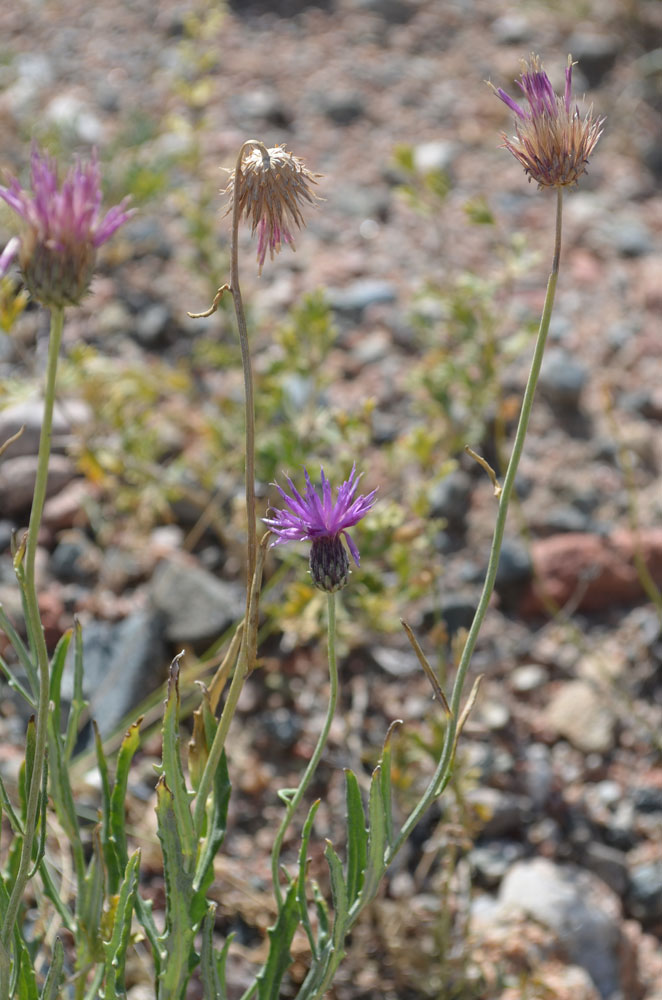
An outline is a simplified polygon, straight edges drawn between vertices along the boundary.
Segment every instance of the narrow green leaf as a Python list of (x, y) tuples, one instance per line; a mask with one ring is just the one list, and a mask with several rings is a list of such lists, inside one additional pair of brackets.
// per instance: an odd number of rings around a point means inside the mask
[(75, 934), (76, 925), (72, 914), (63, 901), (61, 891), (55, 884), (51, 875), (50, 870), (46, 861), (42, 859), (39, 870), (45, 894), (51, 901), (56, 909), (62, 920), (63, 924), (71, 934)]
[(297, 898), (297, 881), (293, 880), (289, 887), (275, 925), (267, 930), (270, 941), (269, 952), (266, 964), (257, 976), (257, 987), (259, 1000), (275, 1000), (279, 996), (280, 984), (285, 973), (291, 964), (290, 947), (293, 937), (299, 922), (299, 914)]
[(50, 966), (40, 996), (40, 1000), (58, 1000), (60, 993), (60, 988), (63, 978), (64, 950), (60, 937), (56, 937), (53, 949)]
[[(78, 936), (79, 948), (76, 958), (78, 968), (83, 968), (88, 961), (94, 963), (103, 960), (104, 955), (101, 934), (101, 923), (104, 900), (104, 877), (99, 827), (92, 832), (92, 854), (83, 877), (78, 886), (76, 901), (76, 915), (79, 932)], [(85, 947), (80, 943), (83, 939), (85, 943)]]
[(189, 976), (189, 964), (194, 940), (198, 927), (192, 922), (190, 914), (193, 892), (192, 887), (193, 877), (184, 864), (185, 857), (178, 824), (174, 797), (163, 774), (156, 785), (157, 801), (156, 811), (158, 836), (162, 846), (166, 892), (166, 924), (164, 932), (159, 939), (165, 958), (160, 975), (160, 995), (179, 997)]
[(26, 674), (29, 680), (35, 702), (38, 697), (39, 691), (39, 680), (36, 668), (31, 655), (18, 633), (5, 613), (0, 603), (0, 627), (6, 635), (17, 655), (18, 659)]
[(191, 919), (197, 924), (202, 917), (206, 906), (205, 894), (213, 878), (213, 861), (224, 839), (227, 823), (227, 813), (231, 792), (231, 788), (225, 751), (223, 751), (214, 778), (212, 789), (212, 802), (208, 814), (208, 829), (204, 837), (203, 844), (193, 883), (194, 897), (192, 903)]
[(74, 635), (74, 675), (73, 696), (66, 729), (64, 758), (67, 762), (71, 759), (79, 732), (80, 719), (88, 703), (83, 694), (83, 650), (82, 631), (80, 622), (76, 619)]
[[(128, 853), (125, 828), (125, 799), (131, 762), (139, 744), (139, 728), (142, 721), (142, 717), (129, 727), (124, 737), (119, 751), (114, 785), (110, 798), (109, 836), (114, 844), (120, 868), (120, 872), (125, 869), (128, 862)], [(114, 894), (118, 892), (119, 881), (111, 883), (109, 871), (109, 893)]]
[(39, 994), (36, 977), (31, 957), (26, 944), (22, 937), (17, 932), (15, 936), (16, 944), (16, 963), (18, 970), (15, 989), (17, 990), (18, 1000), (39, 1000)]
[(22, 817), (24, 821), (26, 816), (28, 795), (34, 766), (36, 743), (36, 726), (35, 717), (31, 716), (28, 722), (26, 733), (26, 744), (25, 757), (20, 769), (19, 776), (19, 797)]
[(227, 1000), (227, 989), (225, 969), (230, 946), (235, 935), (231, 934), (227, 937), (219, 953), (214, 950), (213, 943), (213, 934), (215, 915), (217, 907), (215, 903), (209, 903), (202, 925), (202, 941), (200, 961), (200, 969), (203, 988), (203, 1000)]
[(363, 877), (367, 862), (367, 854), (368, 834), (364, 809), (360, 790), (356, 776), (351, 770), (345, 768), (347, 821), (347, 885), (348, 897), (351, 905), (358, 896), (363, 882)]
[(17, 691), (29, 705), (32, 710), (36, 712), (36, 700), (28, 691), (25, 687), (12, 671), (4, 659), (0, 656), (0, 670), (5, 674), (9, 687)]
[(397, 728), (402, 724), (401, 720), (395, 720), (390, 725), (386, 736), (380, 762), (381, 772), (381, 788), (384, 807), (384, 817), (386, 829), (386, 837), (389, 845), (393, 843), (392, 793), (391, 745), (393, 736)]
[(370, 901), (376, 893), (385, 870), (386, 829), (384, 804), (382, 790), (381, 768), (379, 764), (372, 773), (369, 803), (369, 830), (367, 863), (360, 898), (363, 906)]
[(45, 854), (45, 847), (47, 827), (48, 787), (48, 757), (44, 762), (42, 777), (42, 787), (36, 820), (39, 838), (36, 855), (33, 868), (28, 876), (29, 881), (33, 878), (40, 866)]
[(325, 857), (329, 866), (331, 881), (331, 885), (334, 908), (334, 918), (332, 940), (334, 949), (342, 949), (347, 929), (349, 907), (347, 886), (344, 877), (342, 863), (331, 843), (327, 840), (325, 851)]
[(313, 956), (317, 954), (317, 945), (315, 940), (309, 915), (306, 888), (308, 860), (307, 854), (315, 816), (321, 802), (319, 798), (311, 806), (302, 830), (301, 843), (299, 854), (299, 861), (297, 885), (297, 897), (300, 919), (308, 938)]
[(316, 909), (319, 927), (317, 944), (319, 953), (325, 948), (330, 937), (330, 922), (328, 906), (326, 901), (320, 890), (319, 885), (315, 882), (312, 883), (313, 898)]
[(104, 1000), (115, 1000), (119, 993), (125, 991), (124, 974), (127, 950), (131, 929), (131, 925), (138, 884), (140, 856), (140, 851), (136, 850), (129, 859), (120, 890), (115, 912), (112, 932), (109, 940), (104, 942), (105, 960), (104, 986), (100, 996)]
[(197, 841), (190, 806), (190, 798), (184, 776), (181, 754), (179, 726), (180, 705), (179, 688), (179, 661), (183, 654), (182, 652), (172, 660), (162, 729), (163, 747), (163, 771), (167, 785), (171, 791), (174, 809), (183, 852), (182, 861), (188, 872), (192, 872), (196, 855)]
[(111, 835), (110, 817), (111, 813), (111, 792), (107, 760), (104, 753), (102, 741), (97, 723), (93, 720), (93, 726), (97, 764), (101, 781), (101, 823), (100, 836), (107, 876), (109, 894), (115, 894), (121, 878), (121, 867), (115, 842)]
[(72, 633), (71, 628), (62, 635), (57, 644), (50, 663), (50, 681), (49, 696), (51, 704), (51, 715), (53, 716), (55, 732), (60, 736), (62, 727), (61, 714), (61, 684)]
[(19, 819), (14, 810), (8, 795), (1, 774), (0, 777), (0, 806), (4, 809), (14, 833), (19, 836), (23, 836), (23, 828)]

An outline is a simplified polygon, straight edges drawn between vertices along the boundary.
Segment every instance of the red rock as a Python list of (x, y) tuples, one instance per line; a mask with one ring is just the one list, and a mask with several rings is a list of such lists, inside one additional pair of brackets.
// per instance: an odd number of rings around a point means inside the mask
[(632, 604), (644, 598), (645, 592), (633, 560), (638, 544), (649, 572), (658, 586), (662, 587), (662, 528), (647, 528), (640, 533), (637, 541), (630, 531), (618, 530), (607, 536), (576, 533), (557, 535), (534, 542), (531, 551), (536, 577), (522, 598), (519, 609), (521, 616), (528, 617), (545, 613), (550, 601), (560, 607), (570, 604), (581, 611), (597, 611), (613, 606)]

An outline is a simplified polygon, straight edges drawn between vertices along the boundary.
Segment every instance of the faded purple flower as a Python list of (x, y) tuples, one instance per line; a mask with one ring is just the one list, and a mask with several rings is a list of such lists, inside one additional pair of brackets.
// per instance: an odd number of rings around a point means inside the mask
[(16, 178), (10, 177), (9, 187), (0, 186), (0, 196), (20, 217), (23, 223), (21, 235), (9, 241), (0, 259), (0, 276), (5, 273), (12, 259), (17, 254), (26, 284), (35, 299), (48, 307), (77, 304), (88, 289), (94, 270), (97, 249), (133, 214), (126, 208), (127, 198), (104, 214), (100, 211), (102, 197), (99, 165), (95, 153), (89, 163), (78, 159), (59, 186), (56, 162), (34, 145), (31, 156), (31, 191), (24, 190)]
[(294, 251), (295, 247), (292, 231), (293, 227), (302, 228), (305, 223), (303, 213), (308, 204), (313, 204), (318, 199), (310, 187), (320, 175), (311, 173), (300, 158), (287, 151), (280, 145), (268, 149), (259, 143), (243, 159), (238, 188), (235, 192), (235, 172), (231, 172), (228, 184), (224, 192), (230, 199), (228, 214), (232, 209), (234, 199), (238, 196), (240, 216), (250, 221), (252, 234), (258, 233), (257, 258), (260, 275), (268, 252), (271, 259), (280, 251), (282, 244), (289, 244)]
[(521, 105), (500, 88), (492, 88), (496, 94), (515, 114), (515, 135), (510, 138), (503, 134), (503, 146), (509, 150), (523, 166), (526, 173), (538, 183), (539, 187), (558, 187), (576, 184), (586, 169), (589, 159), (603, 130), (604, 118), (594, 118), (592, 106), (582, 118), (577, 106), (572, 107), (572, 59), (569, 55), (565, 75), (565, 88), (562, 96), (556, 94), (538, 56), (532, 53), (530, 63), (523, 61), (523, 69), (520, 80), (516, 81), (528, 103), (528, 107)]
[(317, 587), (328, 592), (333, 592), (345, 586), (349, 577), (349, 560), (340, 536), (345, 539), (355, 563), (359, 565), (359, 551), (346, 530), (359, 522), (375, 503), (376, 489), (366, 495), (354, 496), (360, 479), (354, 464), (349, 478), (339, 488), (334, 502), (331, 485), (321, 469), (321, 498), (305, 469), (306, 490), (303, 496), (296, 490), (290, 478), (286, 478), (293, 495), (288, 495), (279, 485), (275, 484), (288, 509), (271, 509), (273, 517), (263, 519), (275, 536), (272, 546), (294, 541), (311, 540), (310, 568), (313, 581)]

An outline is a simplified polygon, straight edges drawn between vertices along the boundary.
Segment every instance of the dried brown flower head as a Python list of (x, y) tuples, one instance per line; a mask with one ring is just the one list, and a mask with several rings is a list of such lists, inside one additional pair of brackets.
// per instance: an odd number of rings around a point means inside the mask
[(582, 118), (577, 106), (571, 104), (572, 59), (569, 55), (565, 76), (565, 91), (562, 96), (556, 94), (538, 56), (532, 53), (530, 63), (523, 61), (523, 69), (520, 80), (516, 81), (528, 101), (529, 107), (522, 107), (502, 89), (493, 88), (497, 96), (516, 114), (515, 135), (511, 137), (503, 136), (503, 144), (523, 166), (526, 173), (538, 183), (539, 187), (556, 187), (574, 185), (585, 172), (589, 159), (603, 130), (604, 118), (594, 118), (592, 106)]
[(259, 142), (243, 157), (237, 193), (235, 189), (235, 171), (231, 173), (225, 192), (231, 201), (227, 211), (232, 211), (235, 197), (239, 198), (239, 215), (251, 222), (251, 234), (258, 233), (257, 257), (260, 275), (268, 250), (271, 258), (279, 252), (283, 243), (288, 244), (295, 250), (292, 228), (302, 228), (305, 224), (303, 211), (308, 204), (313, 204), (318, 199), (310, 187), (320, 175), (311, 173), (299, 158), (280, 145), (268, 149)]

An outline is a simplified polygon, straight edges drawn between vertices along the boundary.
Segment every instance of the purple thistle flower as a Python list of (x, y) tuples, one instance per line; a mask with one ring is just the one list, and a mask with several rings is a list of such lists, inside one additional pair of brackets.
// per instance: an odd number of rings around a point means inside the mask
[(0, 186), (0, 196), (23, 220), (23, 231), (20, 237), (11, 239), (0, 258), (0, 277), (6, 272), (12, 259), (17, 253), (23, 275), (33, 297), (47, 307), (62, 307), (68, 304), (77, 304), (88, 289), (94, 270), (97, 249), (133, 214), (126, 209), (127, 198), (104, 214), (100, 211), (102, 198), (100, 170), (95, 152), (88, 163), (77, 159), (59, 187), (56, 162), (34, 145), (31, 156), (31, 192), (24, 189), (16, 178), (10, 177), (9, 187)]
[(516, 115), (515, 135), (510, 138), (503, 136), (503, 146), (509, 150), (523, 166), (530, 179), (535, 179), (540, 187), (558, 187), (576, 184), (586, 169), (590, 157), (602, 132), (604, 119), (594, 119), (591, 107), (582, 119), (576, 104), (572, 110), (572, 60), (569, 55), (565, 75), (565, 87), (563, 97), (556, 94), (538, 56), (532, 53), (530, 63), (524, 62), (520, 81), (516, 81), (528, 103), (528, 107), (521, 105), (500, 88), (492, 88), (496, 94)]
[(349, 478), (339, 488), (334, 502), (331, 485), (321, 468), (321, 498), (304, 469), (306, 485), (304, 497), (298, 492), (291, 480), (287, 478), (292, 495), (288, 495), (278, 484), (274, 484), (290, 510), (271, 508), (273, 517), (263, 519), (275, 537), (272, 546), (283, 544), (293, 541), (311, 541), (310, 568), (313, 581), (317, 587), (328, 592), (333, 592), (345, 586), (349, 577), (349, 560), (341, 539), (343, 535), (357, 567), (360, 561), (358, 549), (346, 530), (357, 524), (375, 503), (376, 489), (366, 495), (355, 496), (360, 477), (354, 464)]

